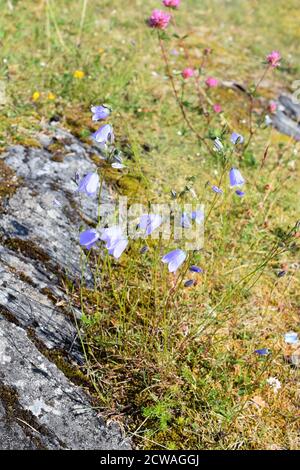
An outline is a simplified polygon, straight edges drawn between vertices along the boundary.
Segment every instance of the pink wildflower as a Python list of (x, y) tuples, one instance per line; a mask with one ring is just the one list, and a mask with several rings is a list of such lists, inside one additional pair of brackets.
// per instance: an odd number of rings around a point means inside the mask
[(182, 77), (185, 79), (191, 78), (194, 74), (194, 70), (191, 68), (185, 68), (182, 72)]
[(216, 113), (220, 113), (222, 112), (222, 108), (221, 105), (217, 104), (214, 104), (213, 107), (214, 112)]
[(216, 78), (212, 77), (208, 77), (205, 82), (206, 84), (209, 88), (213, 88), (218, 86), (218, 80)]
[(204, 51), (204, 55), (208, 56), (209, 55), (212, 53), (212, 49), (210, 48), (205, 48)]
[(163, 5), (167, 7), (175, 8), (179, 7), (180, 3), (181, 0), (163, 0)]
[(150, 17), (148, 22), (150, 27), (163, 30), (166, 29), (170, 21), (171, 17), (171, 15), (161, 10), (155, 9), (152, 13)]
[(276, 112), (277, 108), (277, 103), (273, 101), (270, 101), (268, 108), (269, 112), (273, 114)]
[(277, 51), (273, 51), (268, 55), (267, 55), (266, 59), (269, 64), (274, 68), (280, 65), (280, 61), (281, 57), (280, 53)]

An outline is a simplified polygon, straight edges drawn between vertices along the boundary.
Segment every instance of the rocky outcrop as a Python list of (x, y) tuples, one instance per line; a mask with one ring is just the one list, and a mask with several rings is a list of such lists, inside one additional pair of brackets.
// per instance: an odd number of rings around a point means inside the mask
[(281, 95), (278, 101), (278, 105), (276, 114), (271, 118), (273, 126), (280, 132), (296, 139), (296, 140), (300, 140), (300, 106), (299, 102), (295, 100), (292, 96), (288, 95)]
[[(56, 126), (39, 135), (42, 148), (26, 148), (22, 146), (13, 146), (0, 156), (0, 188), (6, 188), (7, 192), (0, 190), (0, 410), (0, 449), (130, 449), (130, 443), (122, 434), (119, 426), (115, 423), (107, 425), (91, 404), (90, 399), (83, 386), (74, 384), (79, 380), (84, 384), (84, 376), (79, 370), (84, 361), (78, 330), (79, 311), (70, 304), (61, 282), (64, 277), (75, 283), (83, 282), (92, 286), (92, 274), (86, 268), (82, 279), (81, 253), (78, 242), (79, 228), (96, 219), (97, 201), (79, 195), (75, 190), (74, 176), (77, 171), (82, 175), (96, 168), (89, 156), (100, 151), (80, 142), (70, 134)], [(101, 198), (107, 202), (113, 197), (104, 184)], [(50, 151), (52, 144), (58, 144), (61, 150), (59, 158)]]

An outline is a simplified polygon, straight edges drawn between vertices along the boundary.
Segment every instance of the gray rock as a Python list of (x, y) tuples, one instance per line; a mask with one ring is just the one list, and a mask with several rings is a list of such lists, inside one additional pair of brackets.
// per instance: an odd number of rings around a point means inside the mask
[(0, 449), (7, 449), (42, 448), (47, 449), (129, 449), (129, 443), (122, 436), (120, 430), (117, 426), (106, 426), (104, 422), (91, 407), (86, 396), (79, 387), (75, 387), (56, 366), (44, 357), (33, 344), (26, 331), (0, 317), (0, 412), (2, 416), (1, 424)]
[(299, 125), (300, 117), (300, 105), (295, 102), (292, 96), (286, 95), (280, 95), (278, 102), (278, 107), (276, 113), (272, 117), (272, 125), (280, 132), (284, 134), (294, 138), (298, 140), (300, 139), (300, 123)]
[[(116, 424), (107, 425), (92, 406), (86, 389), (71, 382), (64, 372), (80, 368), (85, 363), (78, 328), (79, 311), (71, 305), (60, 280), (65, 276), (77, 286), (80, 281), (92, 286), (94, 277), (88, 267), (82, 280), (82, 255), (78, 241), (79, 231), (97, 222), (97, 201), (75, 193), (74, 175), (77, 171), (82, 175), (97, 168), (88, 156), (98, 150), (89, 147), (64, 130), (57, 126), (38, 135), (43, 148), (39, 149), (14, 146), (0, 157), (15, 173), (20, 183), (14, 194), (2, 202), (0, 230), (0, 449), (130, 449), (130, 441), (122, 436), (121, 428)], [(63, 144), (64, 158), (56, 162), (48, 148), (52, 143), (58, 141)], [(102, 190), (102, 200), (112, 203), (112, 195), (105, 183)]]

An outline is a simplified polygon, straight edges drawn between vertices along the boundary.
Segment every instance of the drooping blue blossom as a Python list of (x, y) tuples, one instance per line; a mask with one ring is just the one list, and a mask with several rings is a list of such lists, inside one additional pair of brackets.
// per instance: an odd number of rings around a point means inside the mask
[(257, 355), (261, 356), (265, 356), (269, 355), (271, 351), (269, 350), (271, 349), (265, 348), (261, 348), (263, 349), (258, 349), (254, 351)]
[(245, 194), (246, 193), (240, 190), (236, 190), (235, 193), (236, 194), (240, 197), (243, 197)]
[(192, 211), (191, 215), (191, 219), (195, 221), (197, 224), (201, 225), (204, 220), (204, 212), (200, 210), (196, 210), (198, 211)]
[(215, 185), (212, 185), (211, 187), (214, 192), (219, 194), (223, 194), (223, 192), (220, 188)]
[(155, 214), (149, 213), (151, 214), (144, 214), (140, 217), (139, 228), (144, 231), (144, 235), (147, 236), (149, 235), (162, 224), (162, 218), (159, 214)]
[(97, 231), (94, 229), (90, 229), (85, 231), (80, 234), (80, 245), (85, 247), (89, 250), (99, 239), (99, 235)]
[(224, 147), (220, 139), (219, 138), (218, 136), (214, 141), (214, 149), (219, 152), (221, 152), (222, 151)]
[(114, 258), (118, 259), (126, 248), (128, 244), (128, 238), (124, 235), (120, 226), (113, 226), (108, 228), (103, 229), (100, 235), (100, 239), (105, 242), (106, 247), (109, 253), (114, 256)]
[(144, 254), (145, 253), (149, 250), (148, 246), (143, 246), (140, 250), (140, 254)]
[(183, 250), (179, 249), (176, 249), (172, 251), (163, 256), (162, 261), (163, 263), (168, 264), (168, 268), (169, 272), (175, 272), (181, 265), (185, 260), (187, 255), (186, 254)]
[(110, 124), (106, 124), (102, 126), (97, 130), (97, 131), (92, 134), (92, 138), (102, 145), (114, 143), (114, 134), (112, 126)]
[(180, 219), (180, 224), (183, 228), (187, 229), (191, 227), (191, 219), (189, 215), (185, 213), (182, 213)]
[(244, 140), (243, 136), (235, 132), (234, 131), (231, 135), (230, 140), (234, 145), (238, 144), (242, 144), (244, 141)]
[(283, 270), (281, 272), (280, 270), (277, 274), (277, 277), (281, 278), (282, 277), (286, 275), (287, 271)]
[(101, 106), (91, 106), (91, 112), (93, 113), (92, 120), (95, 121), (103, 120), (107, 119), (111, 112), (109, 108), (103, 105), (99, 105)]
[(195, 265), (191, 265), (189, 269), (192, 272), (199, 273), (203, 273), (203, 269)]
[(239, 170), (235, 168), (231, 168), (229, 172), (229, 176), (230, 184), (231, 187), (243, 185), (245, 182), (245, 181), (241, 174)]
[(285, 342), (288, 344), (296, 344), (298, 341), (298, 334), (295, 332), (291, 331), (285, 334)]
[(98, 174), (94, 172), (95, 173), (89, 173), (83, 177), (80, 181), (78, 185), (77, 191), (79, 192), (83, 192), (89, 196), (90, 197), (94, 197), (97, 193), (99, 185), (99, 178)]
[(194, 285), (195, 283), (195, 281), (191, 279), (184, 282), (184, 287), (190, 287)]

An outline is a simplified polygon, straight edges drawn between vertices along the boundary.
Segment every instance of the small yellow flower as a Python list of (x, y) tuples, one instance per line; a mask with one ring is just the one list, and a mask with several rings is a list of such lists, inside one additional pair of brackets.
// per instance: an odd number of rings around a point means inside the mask
[(77, 79), (81, 79), (84, 78), (85, 74), (82, 70), (75, 70), (74, 74), (73, 72), (73, 77)]
[(56, 95), (51, 92), (49, 92), (47, 96), (48, 100), (55, 100), (56, 99)]
[(40, 96), (40, 92), (36, 91), (35, 91), (32, 96), (32, 100), (35, 101), (39, 100)]
[(106, 51), (102, 48), (99, 48), (98, 51), (99, 55), (101, 55)]

